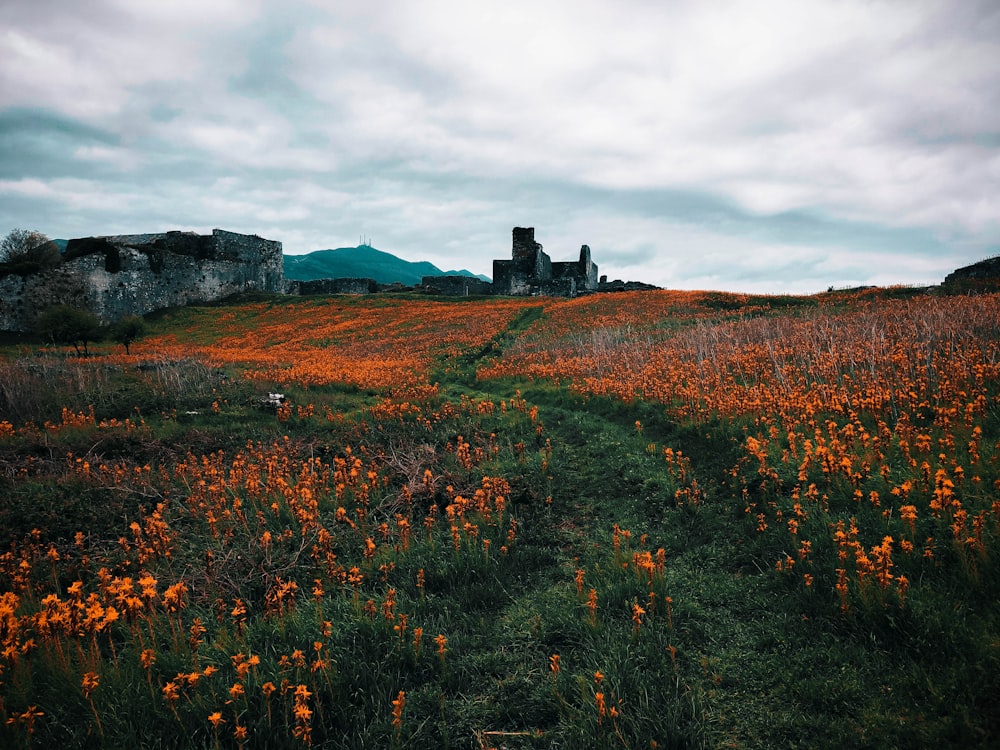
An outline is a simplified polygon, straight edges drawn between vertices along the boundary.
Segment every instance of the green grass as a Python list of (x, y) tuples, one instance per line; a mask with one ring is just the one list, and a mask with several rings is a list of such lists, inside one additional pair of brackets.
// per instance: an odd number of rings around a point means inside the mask
[[(67, 638), (64, 654), (49, 646), (2, 663), (0, 744), (6, 747), (238, 747), (234, 725), (247, 726), (251, 746), (302, 747), (292, 736), (291, 692), (267, 699), (260, 688), (268, 680), (310, 685), (315, 747), (511, 747), (832, 748), (990, 747), (1000, 734), (995, 706), (1000, 698), (1000, 572), (994, 559), (979, 561), (975, 586), (951, 559), (911, 592), (906, 607), (873, 604), (841, 614), (833, 588), (834, 545), (816, 543), (814, 587), (773, 569), (789, 542), (777, 534), (759, 534), (745, 512), (742, 491), (769, 514), (792, 507), (784, 487), (760, 484), (753, 465), (743, 460), (743, 423), (675, 424), (657, 404), (581, 397), (562, 387), (527, 381), (475, 381), (476, 363), (499, 352), (542, 314), (531, 307), (485, 347), (440, 366), (439, 391), (418, 416), (376, 417), (380, 395), (349, 387), (283, 388), (293, 404), (313, 403), (317, 417), (280, 419), (252, 403), (271, 384), (238, 382), (185, 361), (146, 371), (124, 371), (57, 357), (12, 365), (24, 353), (9, 349), (8, 371), (32, 396), (22, 403), (8, 396), (0, 419), (58, 422), (63, 406), (102, 419), (143, 419), (130, 431), (88, 425), (0, 437), (0, 542), (11, 554), (0, 569), (0, 593), (13, 591), (17, 558), (32, 559), (30, 610), (57, 584), (62, 596), (78, 577), (94, 590), (98, 563), (137, 578), (145, 569), (164, 581), (185, 580), (192, 593), (175, 626), (164, 616), (134, 630), (122, 620), (98, 640), (96, 661), (86, 639)], [(357, 486), (336, 495), (332, 479), (320, 485), (319, 513), (335, 557), (323, 559), (317, 529), (297, 529), (292, 507), (275, 491), (242, 523), (223, 518), (216, 529), (185, 503), (194, 492), (178, 464), (203, 461), (228, 468), (250, 442), (296, 464), (287, 486), (292, 494), (310, 460), (332, 470), (348, 446), (384, 479), (371, 490), (367, 518), (351, 529), (334, 517), (363, 504)], [(457, 549), (442, 511), (456, 493), (471, 498), (485, 476), (505, 478), (511, 489), (502, 525), (471, 514), (490, 550), (464, 536)], [(172, 554), (138, 563), (118, 542), (161, 501), (175, 538)], [(86, 481), (67, 470), (68, 457), (153, 468), (149, 486)], [(164, 684), (210, 664), (220, 671), (184, 691), (173, 708), (161, 697)], [(265, 596), (279, 578), (299, 585), (294, 605), (281, 616), (266, 613)], [(861, 516), (867, 528), (881, 517), (833, 486), (830, 517)], [(636, 573), (632, 554), (662, 550), (664, 565), (649, 582)], [(316, 641), (322, 641), (327, 668), (281, 665), (298, 648), (311, 661)], [(335, 562), (366, 575), (359, 585), (338, 585), (326, 567)], [(81, 674), (95, 668), (101, 677), (92, 708), (80, 689)], [(203, 312), (181, 311), (163, 316), (157, 326), (192, 326)], [(459, 435), (484, 456), (470, 469), (454, 452)], [(259, 655), (261, 666), (241, 679), (232, 656)], [(507, 413), (473, 411), (470, 399), (508, 404)], [(30, 705), (44, 712), (29, 737), (21, 717)], [(138, 663), (141, 646), (156, 648), (157, 660), (148, 673)], [(392, 702), (401, 690), (407, 696), (401, 724), (392, 724)], [(207, 629), (195, 650), (187, 634), (196, 616)], [(414, 534), (405, 550), (395, 525), (406, 515)], [(241, 628), (229, 613), (238, 597), (250, 610)], [(55, 581), (45, 555), (51, 544), (62, 555)], [(501, 553), (510, 516), (518, 520), (516, 539)], [(390, 589), (395, 590), (395, 620), (381, 614)], [(206, 720), (217, 709), (227, 722), (217, 734)], [(361, 555), (366, 537), (379, 540), (374, 557)], [(308, 594), (317, 577), (327, 591), (318, 602)], [(438, 523), (429, 533), (421, 523), (436, 505)], [(665, 447), (686, 457), (675, 466), (664, 460)], [(405, 486), (413, 489), (411, 511), (398, 500)], [(425, 631), (419, 655), (412, 642), (415, 626)], [(597, 693), (619, 716), (598, 713)], [(401, 612), (409, 617), (404, 637), (394, 630)], [(435, 654), (437, 634), (447, 636), (446, 654)], [(277, 540), (265, 550), (259, 537), (266, 528)], [(228, 691), (241, 680), (246, 696), (232, 699)], [(74, 548), (76, 531), (86, 532), (85, 551)], [(598, 605), (592, 616), (586, 602), (592, 588)], [(795, 300), (767, 298), (772, 308)], [(425, 468), (435, 484), (422, 490)], [(636, 604), (647, 610), (637, 625)]]

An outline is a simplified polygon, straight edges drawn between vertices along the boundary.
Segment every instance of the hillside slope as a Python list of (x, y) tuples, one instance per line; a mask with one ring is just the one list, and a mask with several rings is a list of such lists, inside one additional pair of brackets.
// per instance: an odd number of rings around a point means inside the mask
[(436, 275), (460, 275), (476, 277), (489, 282), (489, 277), (473, 274), (467, 270), (444, 271), (427, 261), (415, 262), (407, 261), (367, 245), (357, 247), (320, 250), (301, 256), (285, 255), (284, 260), (285, 278), (292, 280), (309, 280), (325, 278), (371, 278), (380, 283), (398, 282), (409, 285), (420, 284), (423, 276)]

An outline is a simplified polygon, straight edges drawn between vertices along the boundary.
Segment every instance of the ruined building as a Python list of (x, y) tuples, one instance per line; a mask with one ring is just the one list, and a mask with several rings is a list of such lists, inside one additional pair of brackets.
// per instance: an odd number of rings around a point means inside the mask
[(582, 292), (598, 290), (598, 267), (592, 262), (589, 245), (582, 245), (578, 261), (562, 262), (552, 262), (541, 245), (534, 240), (534, 228), (515, 227), (513, 231), (512, 250), (512, 260), (493, 260), (493, 293), (503, 295), (548, 295), (572, 297)]
[(0, 330), (28, 331), (40, 313), (55, 304), (67, 304), (92, 312), (104, 323), (111, 323), (127, 315), (142, 315), (159, 309), (214, 301), (245, 291), (282, 292), (284, 284), (282, 244), (276, 241), (215, 229), (211, 235), (174, 231), (164, 233), (97, 237), (69, 240), (61, 264), (53, 268), (25, 275), (9, 273), (0, 277)]
[[(214, 302), (235, 294), (251, 291), (298, 294), (364, 294), (386, 291), (413, 291), (413, 287), (397, 284), (380, 284), (369, 278), (325, 279), (285, 282), (281, 242), (216, 229), (209, 235), (175, 231), (163, 233), (93, 237), (69, 240), (58, 266), (26, 273), (0, 267), (0, 330), (29, 331), (41, 313), (53, 305), (65, 304), (94, 313), (103, 324), (112, 323), (128, 315), (142, 315), (165, 308)], [(534, 228), (514, 227), (512, 234), (512, 260), (493, 260), (493, 283), (471, 276), (424, 276), (417, 290), (451, 296), (488, 295), (545, 295), (571, 297), (590, 292), (653, 288), (647, 285), (600, 279), (588, 246), (583, 244), (577, 261), (553, 262), (534, 238)]]
[(450, 296), (489, 295), (494, 294), (492, 283), (476, 277), (461, 275), (450, 275), (448, 276), (426, 276), (422, 278), (421, 286), (424, 291)]

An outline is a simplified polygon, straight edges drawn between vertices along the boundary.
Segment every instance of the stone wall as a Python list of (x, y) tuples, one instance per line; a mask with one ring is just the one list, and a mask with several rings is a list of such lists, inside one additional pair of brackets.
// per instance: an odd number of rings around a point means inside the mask
[(542, 245), (536, 242), (534, 238), (534, 228), (515, 227), (512, 231), (512, 258), (514, 262), (520, 261), (529, 266), (535, 263), (537, 254), (543, 250)]
[(300, 280), (288, 282), (286, 291), (290, 294), (310, 295), (333, 294), (368, 294), (378, 292), (379, 286), (374, 279), (366, 278), (334, 278), (330, 279)]
[(495, 294), (520, 296), (544, 294), (554, 296), (573, 296), (586, 291), (595, 291), (598, 287), (598, 268), (592, 261), (589, 245), (582, 245), (578, 261), (562, 262), (552, 262), (539, 243), (534, 241), (534, 228), (513, 228), (511, 260), (493, 260), (493, 290)]
[(586, 245), (581, 246), (579, 259), (576, 261), (552, 263), (552, 278), (557, 279), (564, 279), (571, 278), (575, 280), (575, 288), (580, 291), (592, 291), (598, 288), (598, 267), (592, 262), (590, 248)]
[(602, 277), (595, 291), (602, 292), (650, 291), (659, 289), (659, 287), (641, 282), (631, 281), (614, 280), (609, 282), (606, 277)]
[(576, 297), (579, 291), (576, 278), (569, 276), (565, 277), (550, 279), (541, 282), (538, 286), (538, 293), (547, 296)]
[(534, 240), (534, 228), (515, 227), (512, 231), (512, 260), (493, 260), (493, 290), (495, 294), (522, 296), (531, 295), (540, 293), (539, 285), (541, 281), (551, 278), (551, 260), (541, 245)]
[(63, 262), (55, 268), (23, 276), (12, 274), (0, 277), (0, 330), (29, 331), (39, 314), (51, 305), (68, 304), (93, 312), (105, 325), (128, 315), (141, 315), (164, 308), (216, 301), (236, 293), (250, 291), (283, 292), (282, 244), (278, 242), (216, 229), (210, 236), (179, 232), (87, 238), (68, 242)]
[(450, 276), (423, 276), (421, 285), (427, 290), (450, 296), (488, 295), (493, 293), (493, 284), (478, 278), (467, 276), (454, 275)]

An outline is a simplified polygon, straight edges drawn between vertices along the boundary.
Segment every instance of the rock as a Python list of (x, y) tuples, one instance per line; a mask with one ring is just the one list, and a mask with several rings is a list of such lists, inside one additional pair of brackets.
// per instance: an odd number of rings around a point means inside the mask
[(968, 281), (978, 282), (989, 281), (1000, 282), (1000, 256), (995, 256), (965, 267), (960, 268), (947, 275), (944, 281), (945, 286)]

